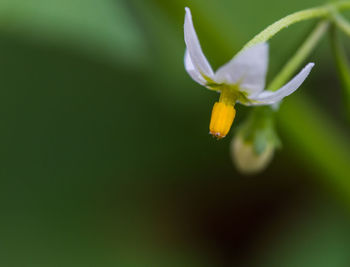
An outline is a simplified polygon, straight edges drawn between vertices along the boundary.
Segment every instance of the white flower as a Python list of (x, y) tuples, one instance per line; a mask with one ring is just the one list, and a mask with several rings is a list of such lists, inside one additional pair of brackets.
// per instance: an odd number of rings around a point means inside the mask
[(185, 59), (185, 67), (187, 72), (195, 81), (211, 90), (217, 91), (221, 93), (220, 100), (214, 107), (213, 113), (217, 114), (212, 119), (210, 129), (211, 134), (219, 138), (225, 137), (231, 127), (235, 114), (234, 106), (236, 102), (249, 106), (256, 105), (268, 105), (275, 104), (298, 89), (307, 77), (314, 65), (314, 63), (307, 64), (300, 73), (295, 76), (291, 81), (275, 92), (264, 90), (266, 75), (268, 67), (268, 61), (269, 47), (267, 43), (261, 43), (246, 49), (239, 53), (229, 62), (220, 68), (214, 73), (208, 61), (203, 53), (196, 33), (193, 25), (192, 16), (189, 8), (185, 8), (186, 12), (184, 27), (184, 34), (186, 46)]

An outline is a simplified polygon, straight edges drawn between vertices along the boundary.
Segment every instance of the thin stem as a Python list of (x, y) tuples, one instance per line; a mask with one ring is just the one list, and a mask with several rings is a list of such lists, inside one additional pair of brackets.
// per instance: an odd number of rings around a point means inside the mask
[(296, 23), (307, 20), (311, 19), (320, 18), (328, 18), (335, 10), (340, 11), (350, 9), (350, 1), (343, 1), (341, 2), (337, 2), (314, 8), (308, 9), (294, 13), (283, 18), (269, 26), (264, 30), (258, 34), (244, 46), (242, 50), (262, 42), (266, 42), (269, 40), (280, 31)]
[(333, 17), (333, 22), (345, 33), (350, 36), (350, 24), (343, 16), (338, 13), (335, 13)]
[(347, 108), (347, 113), (349, 121), (350, 119), (350, 66), (343, 46), (340, 41), (336, 28), (333, 26), (330, 33), (330, 37), (333, 54), (334, 56), (338, 74), (343, 88), (343, 92), (345, 104)]
[(331, 4), (332, 5), (340, 11), (343, 10), (350, 9), (350, 1), (343, 1), (339, 2)]
[(327, 31), (329, 25), (329, 21), (321, 21), (312, 32), (296, 53), (288, 62), (270, 84), (268, 87), (269, 90), (274, 91), (278, 89), (290, 79), (295, 72), (314, 49), (318, 43)]
[(298, 22), (310, 19), (317, 18), (326, 18), (329, 14), (329, 9), (325, 6), (320, 7), (308, 9), (294, 13), (285, 17), (274, 23), (257, 35), (243, 47), (243, 49), (247, 48), (262, 42), (266, 42), (270, 39), (277, 33), (287, 27)]

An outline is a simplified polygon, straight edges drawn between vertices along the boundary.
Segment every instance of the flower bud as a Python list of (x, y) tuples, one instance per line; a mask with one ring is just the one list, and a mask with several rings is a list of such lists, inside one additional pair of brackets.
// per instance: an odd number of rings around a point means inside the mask
[(274, 155), (275, 149), (279, 147), (281, 144), (275, 129), (275, 117), (274, 115), (276, 111), (271, 107), (259, 107), (254, 109), (237, 131), (231, 143), (231, 154), (235, 167), (243, 174), (256, 174), (263, 171), (268, 166), (272, 160)]
[(243, 135), (238, 134), (234, 137), (231, 143), (231, 153), (234, 165), (235, 165), (239, 172), (243, 173), (241, 174), (252, 175), (261, 172), (269, 165), (273, 158), (275, 147), (272, 143), (267, 143), (264, 150), (260, 153), (257, 153), (255, 148), (253, 142), (244, 140)]

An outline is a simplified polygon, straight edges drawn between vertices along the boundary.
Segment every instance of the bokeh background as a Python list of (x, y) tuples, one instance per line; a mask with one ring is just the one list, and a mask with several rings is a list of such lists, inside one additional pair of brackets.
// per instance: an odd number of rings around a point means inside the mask
[[(273, 162), (264, 173), (249, 177), (241, 176), (234, 168), (229, 151), (229, 145), (235, 129), (247, 116), (249, 109), (239, 106), (234, 128), (226, 139), (218, 142), (207, 134), (211, 109), (219, 95), (202, 88), (190, 79), (183, 67), (184, 42), (183, 37), (184, 6), (190, 6), (195, 25), (205, 53), (215, 68), (229, 60), (250, 38), (276, 20), (292, 12), (322, 4), (320, 0), (253, 0), (249, 1), (223, 0), (218, 1), (190, 0), (0, 0), (0, 125), (0, 266), (7, 266), (307, 266), (350, 266), (350, 157), (349, 128), (327, 36), (309, 58), (317, 64), (306, 84), (284, 102), (278, 115), (278, 131), (284, 148), (277, 152)], [(271, 41), (270, 80), (297, 48), (317, 21), (310, 21), (290, 27)], [(348, 48), (350, 42), (343, 38)]]

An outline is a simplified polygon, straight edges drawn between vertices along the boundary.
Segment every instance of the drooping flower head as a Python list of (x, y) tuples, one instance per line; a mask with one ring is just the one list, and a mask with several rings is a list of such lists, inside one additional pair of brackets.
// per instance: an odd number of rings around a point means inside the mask
[(229, 131), (234, 120), (236, 111), (234, 107), (237, 102), (247, 106), (264, 105), (271, 105), (277, 103), (298, 89), (307, 77), (315, 63), (308, 63), (291, 81), (275, 92), (264, 90), (269, 58), (269, 47), (267, 43), (261, 43), (246, 49), (239, 53), (230, 61), (215, 72), (212, 69), (208, 61), (204, 55), (193, 25), (192, 16), (189, 8), (185, 8), (186, 12), (184, 27), (184, 34), (186, 46), (185, 59), (185, 66), (186, 70), (193, 80), (211, 90), (220, 92), (220, 100), (214, 104), (210, 125), (210, 133), (217, 138), (224, 138)]

